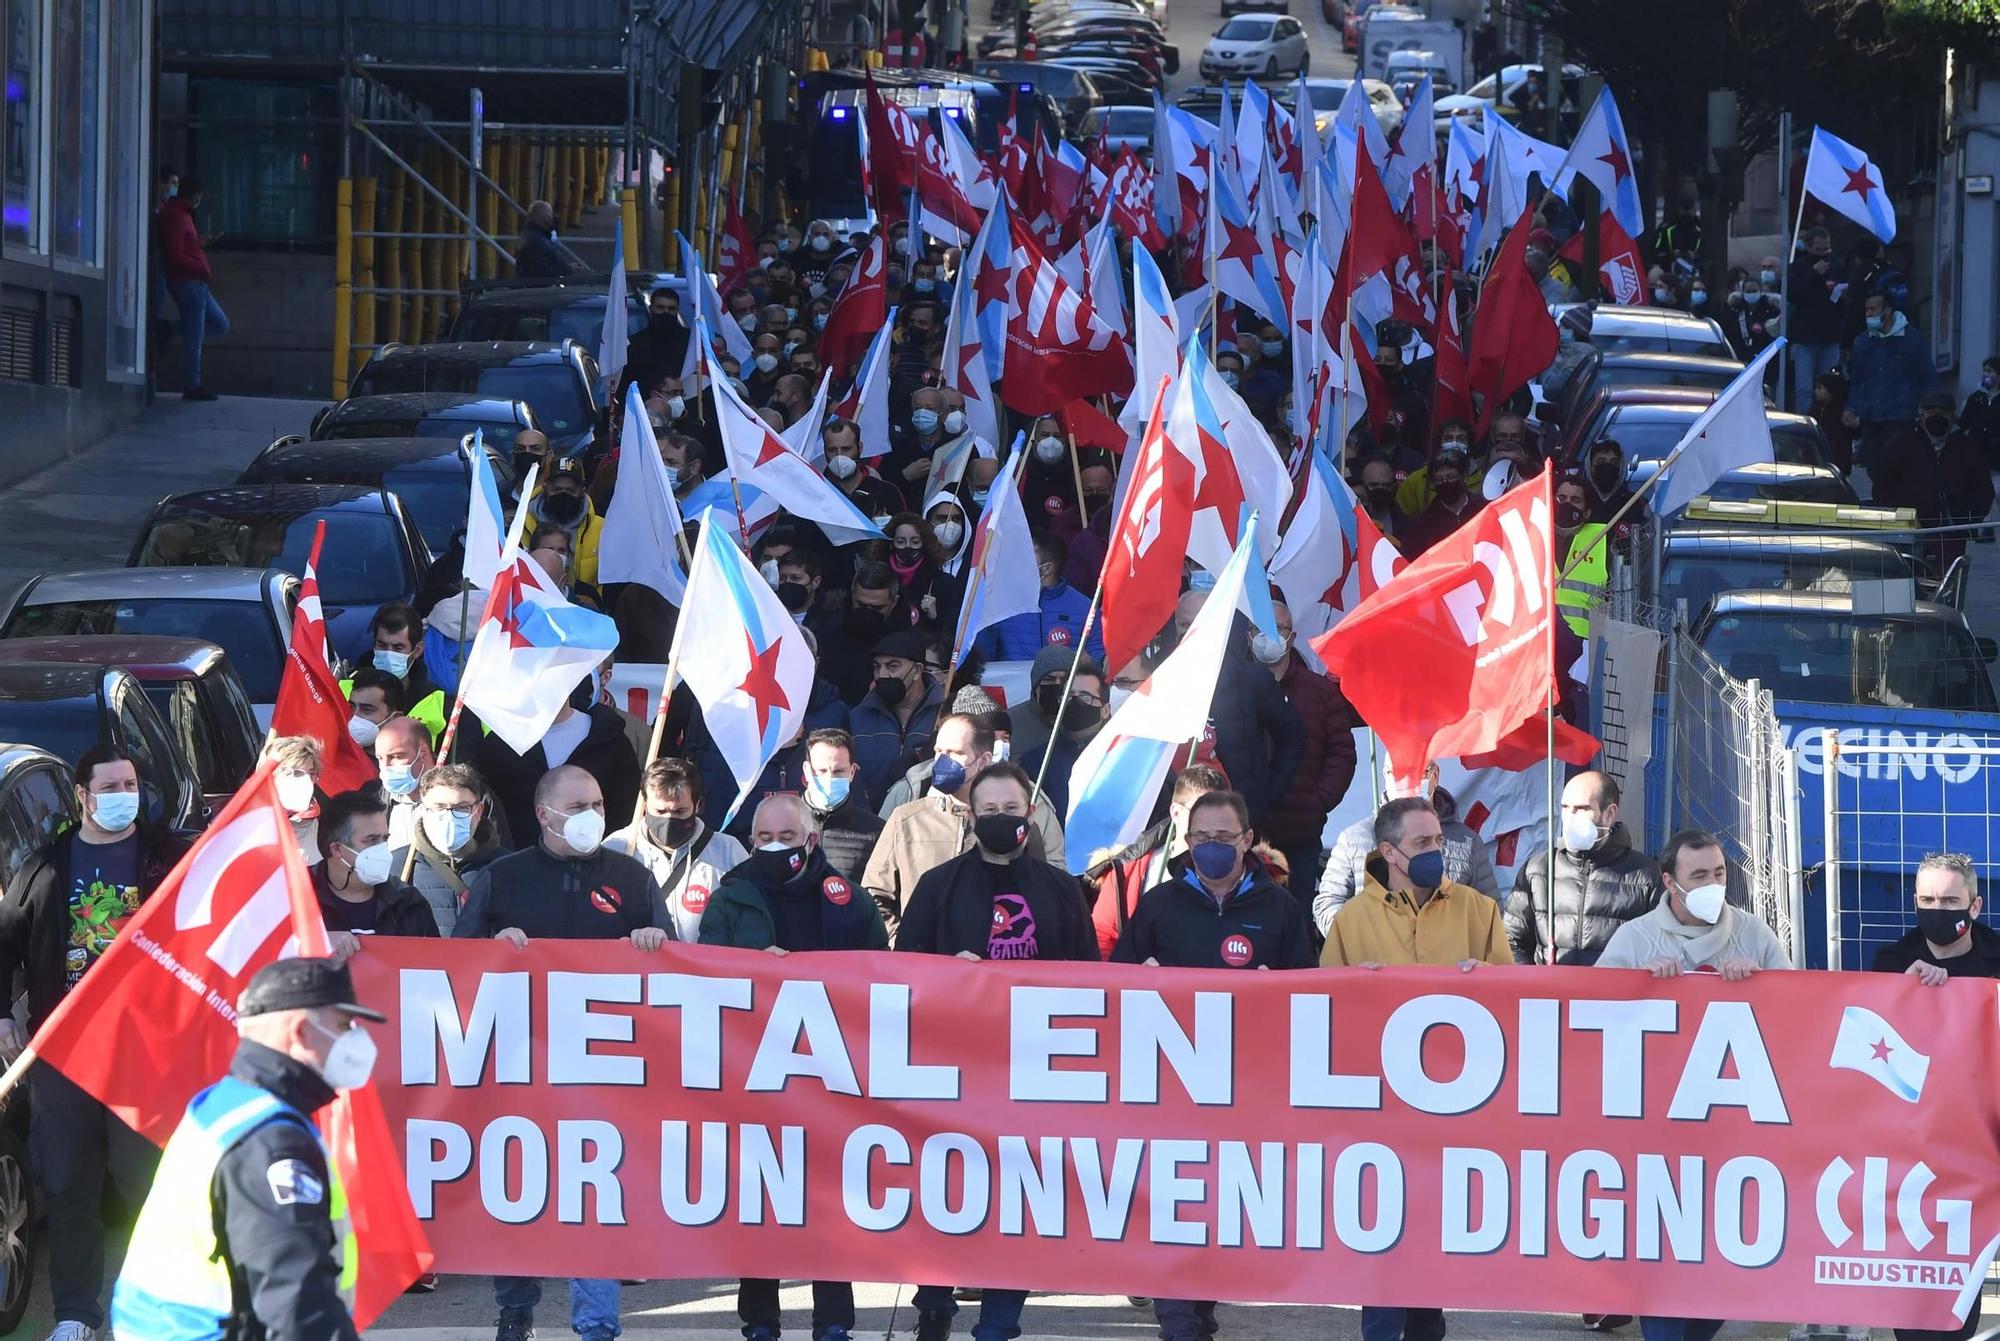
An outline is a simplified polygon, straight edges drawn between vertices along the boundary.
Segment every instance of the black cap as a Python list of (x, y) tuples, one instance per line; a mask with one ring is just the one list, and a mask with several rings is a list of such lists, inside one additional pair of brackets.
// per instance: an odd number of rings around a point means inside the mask
[(879, 639), (873, 650), (873, 657), (893, 657), (920, 663), (924, 662), (929, 639), (917, 630), (905, 629), (891, 632)]
[(239, 1016), (254, 1016), (295, 1009), (331, 1008), (377, 1022), (387, 1022), (386, 1015), (359, 1004), (347, 966), (329, 958), (291, 958), (278, 960), (258, 971), (241, 995), (237, 1008)]

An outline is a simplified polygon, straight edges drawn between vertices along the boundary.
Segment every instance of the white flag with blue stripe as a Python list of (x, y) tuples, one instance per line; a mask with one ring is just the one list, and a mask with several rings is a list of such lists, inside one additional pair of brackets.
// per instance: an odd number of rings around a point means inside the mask
[(1888, 197), (1881, 171), (1861, 149), (1815, 126), (1807, 158), (1804, 180), (1804, 191), (1871, 232), (1884, 243), (1893, 242), (1897, 229), (1895, 210)]

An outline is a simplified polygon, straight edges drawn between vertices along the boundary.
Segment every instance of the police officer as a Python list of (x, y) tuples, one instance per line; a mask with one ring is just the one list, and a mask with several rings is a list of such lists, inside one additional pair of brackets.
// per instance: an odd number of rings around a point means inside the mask
[(386, 1017), (357, 1003), (348, 969), (330, 959), (286, 959), (258, 971), (237, 1003), (240, 1045), (226, 1076), (196, 1096), (164, 1151), (157, 1177), (139, 1216), (112, 1301), (112, 1326), (119, 1335), (157, 1341), (184, 1341), (231, 1336), (287, 1341), (352, 1341), (358, 1335), (350, 1313), (358, 1263), (343, 1190), (309, 1114), (333, 1100), (335, 1090), (365, 1085), (377, 1057), (373, 1040), (358, 1021), (385, 1022)]

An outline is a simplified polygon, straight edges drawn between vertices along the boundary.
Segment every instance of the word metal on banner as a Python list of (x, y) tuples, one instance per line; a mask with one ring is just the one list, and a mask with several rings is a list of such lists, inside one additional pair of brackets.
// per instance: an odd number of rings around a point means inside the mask
[(1948, 1329), (1976, 1291), (2000, 1242), (1994, 989), (1967, 981), (1929, 990), (1899, 975), (1763, 973), (1743, 984), (1595, 969), (1249, 972), (983, 963), (908, 955), (772, 955), (672, 944), (655, 955), (601, 942), (474, 943), (375, 939), (353, 963), (362, 998), (391, 1008), (377, 1081), (403, 1148), (412, 1199), (447, 1272), (589, 1276), (877, 1279), (888, 1261), (904, 1279), (1061, 1291), (1568, 1312), (1607, 1312)]

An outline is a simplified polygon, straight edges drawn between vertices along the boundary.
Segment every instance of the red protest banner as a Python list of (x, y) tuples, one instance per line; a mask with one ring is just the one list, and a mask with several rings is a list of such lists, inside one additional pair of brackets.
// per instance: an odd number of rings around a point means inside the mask
[(1595, 969), (1419, 969), (1269, 973), (982, 963), (904, 955), (790, 955), (672, 946), (654, 955), (603, 942), (475, 943), (375, 939), (353, 963), (362, 997), (393, 1005), (377, 1082), (404, 1147), (411, 1194), (446, 1272), (547, 1275), (880, 1279), (886, 1262), (910, 1282), (1275, 1301), (1364, 1303), (1950, 1328), (2000, 1245), (1994, 989), (1967, 980), (1928, 990), (1905, 976), (1766, 972), (1743, 984)]

